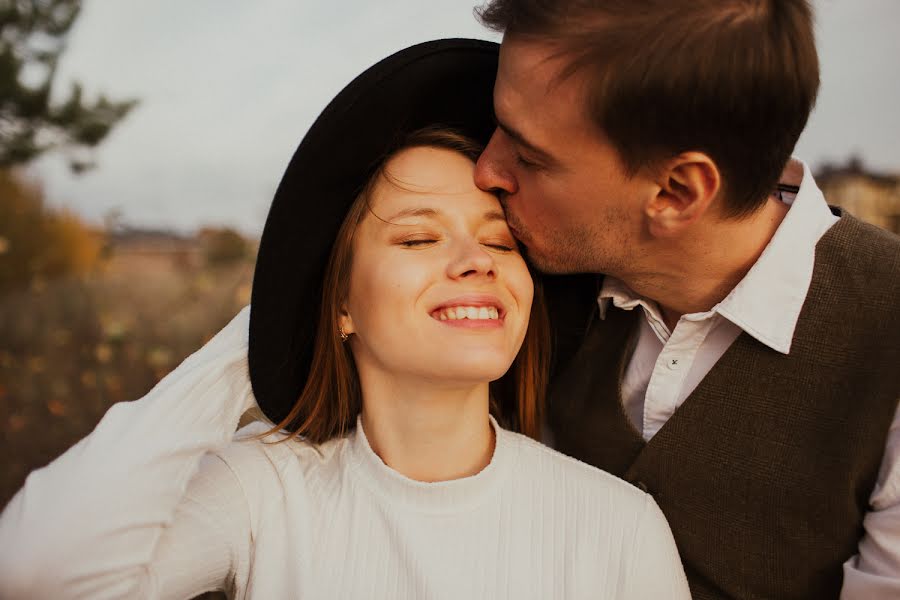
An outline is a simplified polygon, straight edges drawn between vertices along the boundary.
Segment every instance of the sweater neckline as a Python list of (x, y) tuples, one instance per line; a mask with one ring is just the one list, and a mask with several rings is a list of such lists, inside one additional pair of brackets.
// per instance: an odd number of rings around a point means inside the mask
[(489, 415), (490, 424), (495, 434), (495, 447), (489, 464), (477, 474), (459, 479), (435, 482), (424, 482), (411, 479), (385, 464), (370, 446), (362, 424), (361, 417), (357, 417), (357, 425), (349, 440), (348, 448), (351, 462), (358, 478), (370, 489), (393, 505), (401, 505), (420, 512), (447, 513), (458, 512), (473, 508), (495, 494), (510, 469), (513, 451), (510, 433), (501, 428), (494, 418)]

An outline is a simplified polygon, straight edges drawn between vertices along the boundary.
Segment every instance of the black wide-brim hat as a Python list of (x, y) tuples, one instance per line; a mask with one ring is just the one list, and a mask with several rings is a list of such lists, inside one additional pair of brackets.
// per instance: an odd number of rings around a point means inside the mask
[(448, 39), (424, 43), (399, 51), (366, 70), (342, 90), (321, 113), (299, 145), (276, 191), (261, 238), (252, 289), (249, 334), (249, 374), (255, 398), (266, 417), (274, 423), (282, 421), (293, 407), (309, 376), (319, 318), (325, 267), (339, 229), (352, 203), (381, 161), (406, 134), (432, 124), (448, 125), (486, 144), (494, 128), (492, 93), (497, 67), (499, 44), (479, 40)]

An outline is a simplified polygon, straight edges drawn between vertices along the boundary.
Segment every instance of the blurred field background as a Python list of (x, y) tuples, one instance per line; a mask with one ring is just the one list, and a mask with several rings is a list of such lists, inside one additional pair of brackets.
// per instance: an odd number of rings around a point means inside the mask
[(8, 171), (0, 171), (0, 433), (0, 453), (4, 465), (0, 472), (0, 506), (5, 505), (31, 470), (46, 464), (89, 432), (112, 403), (142, 397), (157, 381), (218, 331), (249, 299), (256, 244), (230, 229), (204, 229), (186, 237), (167, 232), (130, 229), (110, 222), (107, 228), (92, 228), (73, 214), (46, 208), (39, 185)]
[(90, 432), (112, 403), (141, 397), (161, 378), (219, 330), (249, 300), (256, 242), (227, 227), (199, 227), (187, 233), (133, 226), (115, 209), (107, 211), (102, 222), (88, 221), (47, 193), (31, 164), (44, 155), (57, 155), (76, 177), (97, 170), (96, 150), (140, 102), (135, 98), (86, 97), (76, 80), (67, 91), (53, 90), (58, 67), (66, 49), (68, 34), (83, 9), (80, 0), (0, 0), (0, 466), (0, 506), (5, 506), (31, 471), (46, 464)]

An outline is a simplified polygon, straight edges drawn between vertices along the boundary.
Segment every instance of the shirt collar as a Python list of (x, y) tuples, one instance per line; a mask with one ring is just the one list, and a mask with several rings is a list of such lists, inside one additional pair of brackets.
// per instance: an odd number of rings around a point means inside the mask
[(602, 286), (598, 297), (599, 313), (600, 319), (605, 319), (609, 303), (612, 302), (615, 307), (625, 310), (632, 310), (639, 306), (655, 314), (657, 311), (657, 306), (655, 302), (644, 298), (638, 295), (634, 292), (622, 281), (612, 276), (604, 276)]
[[(699, 319), (714, 312), (720, 314), (762, 343), (783, 354), (789, 354), (795, 329), (812, 279), (816, 245), (825, 232), (838, 220), (831, 212), (806, 163), (791, 160), (791, 168), (802, 169), (802, 180), (795, 198), (782, 198), (791, 207), (776, 232), (756, 262), (733, 290), (708, 313), (692, 316)], [(612, 277), (606, 277), (598, 299), (601, 318), (604, 318), (608, 303), (612, 301), (615, 306), (629, 310), (640, 305), (652, 313), (658, 312), (656, 303), (639, 297), (622, 282)]]

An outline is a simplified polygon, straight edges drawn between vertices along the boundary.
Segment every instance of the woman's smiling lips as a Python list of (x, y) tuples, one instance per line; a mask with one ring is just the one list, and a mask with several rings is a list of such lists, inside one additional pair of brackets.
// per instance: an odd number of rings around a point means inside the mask
[(487, 294), (469, 294), (453, 298), (440, 304), (430, 312), (431, 317), (445, 325), (463, 328), (493, 329), (502, 327), (506, 311), (499, 299), (495, 296)]

